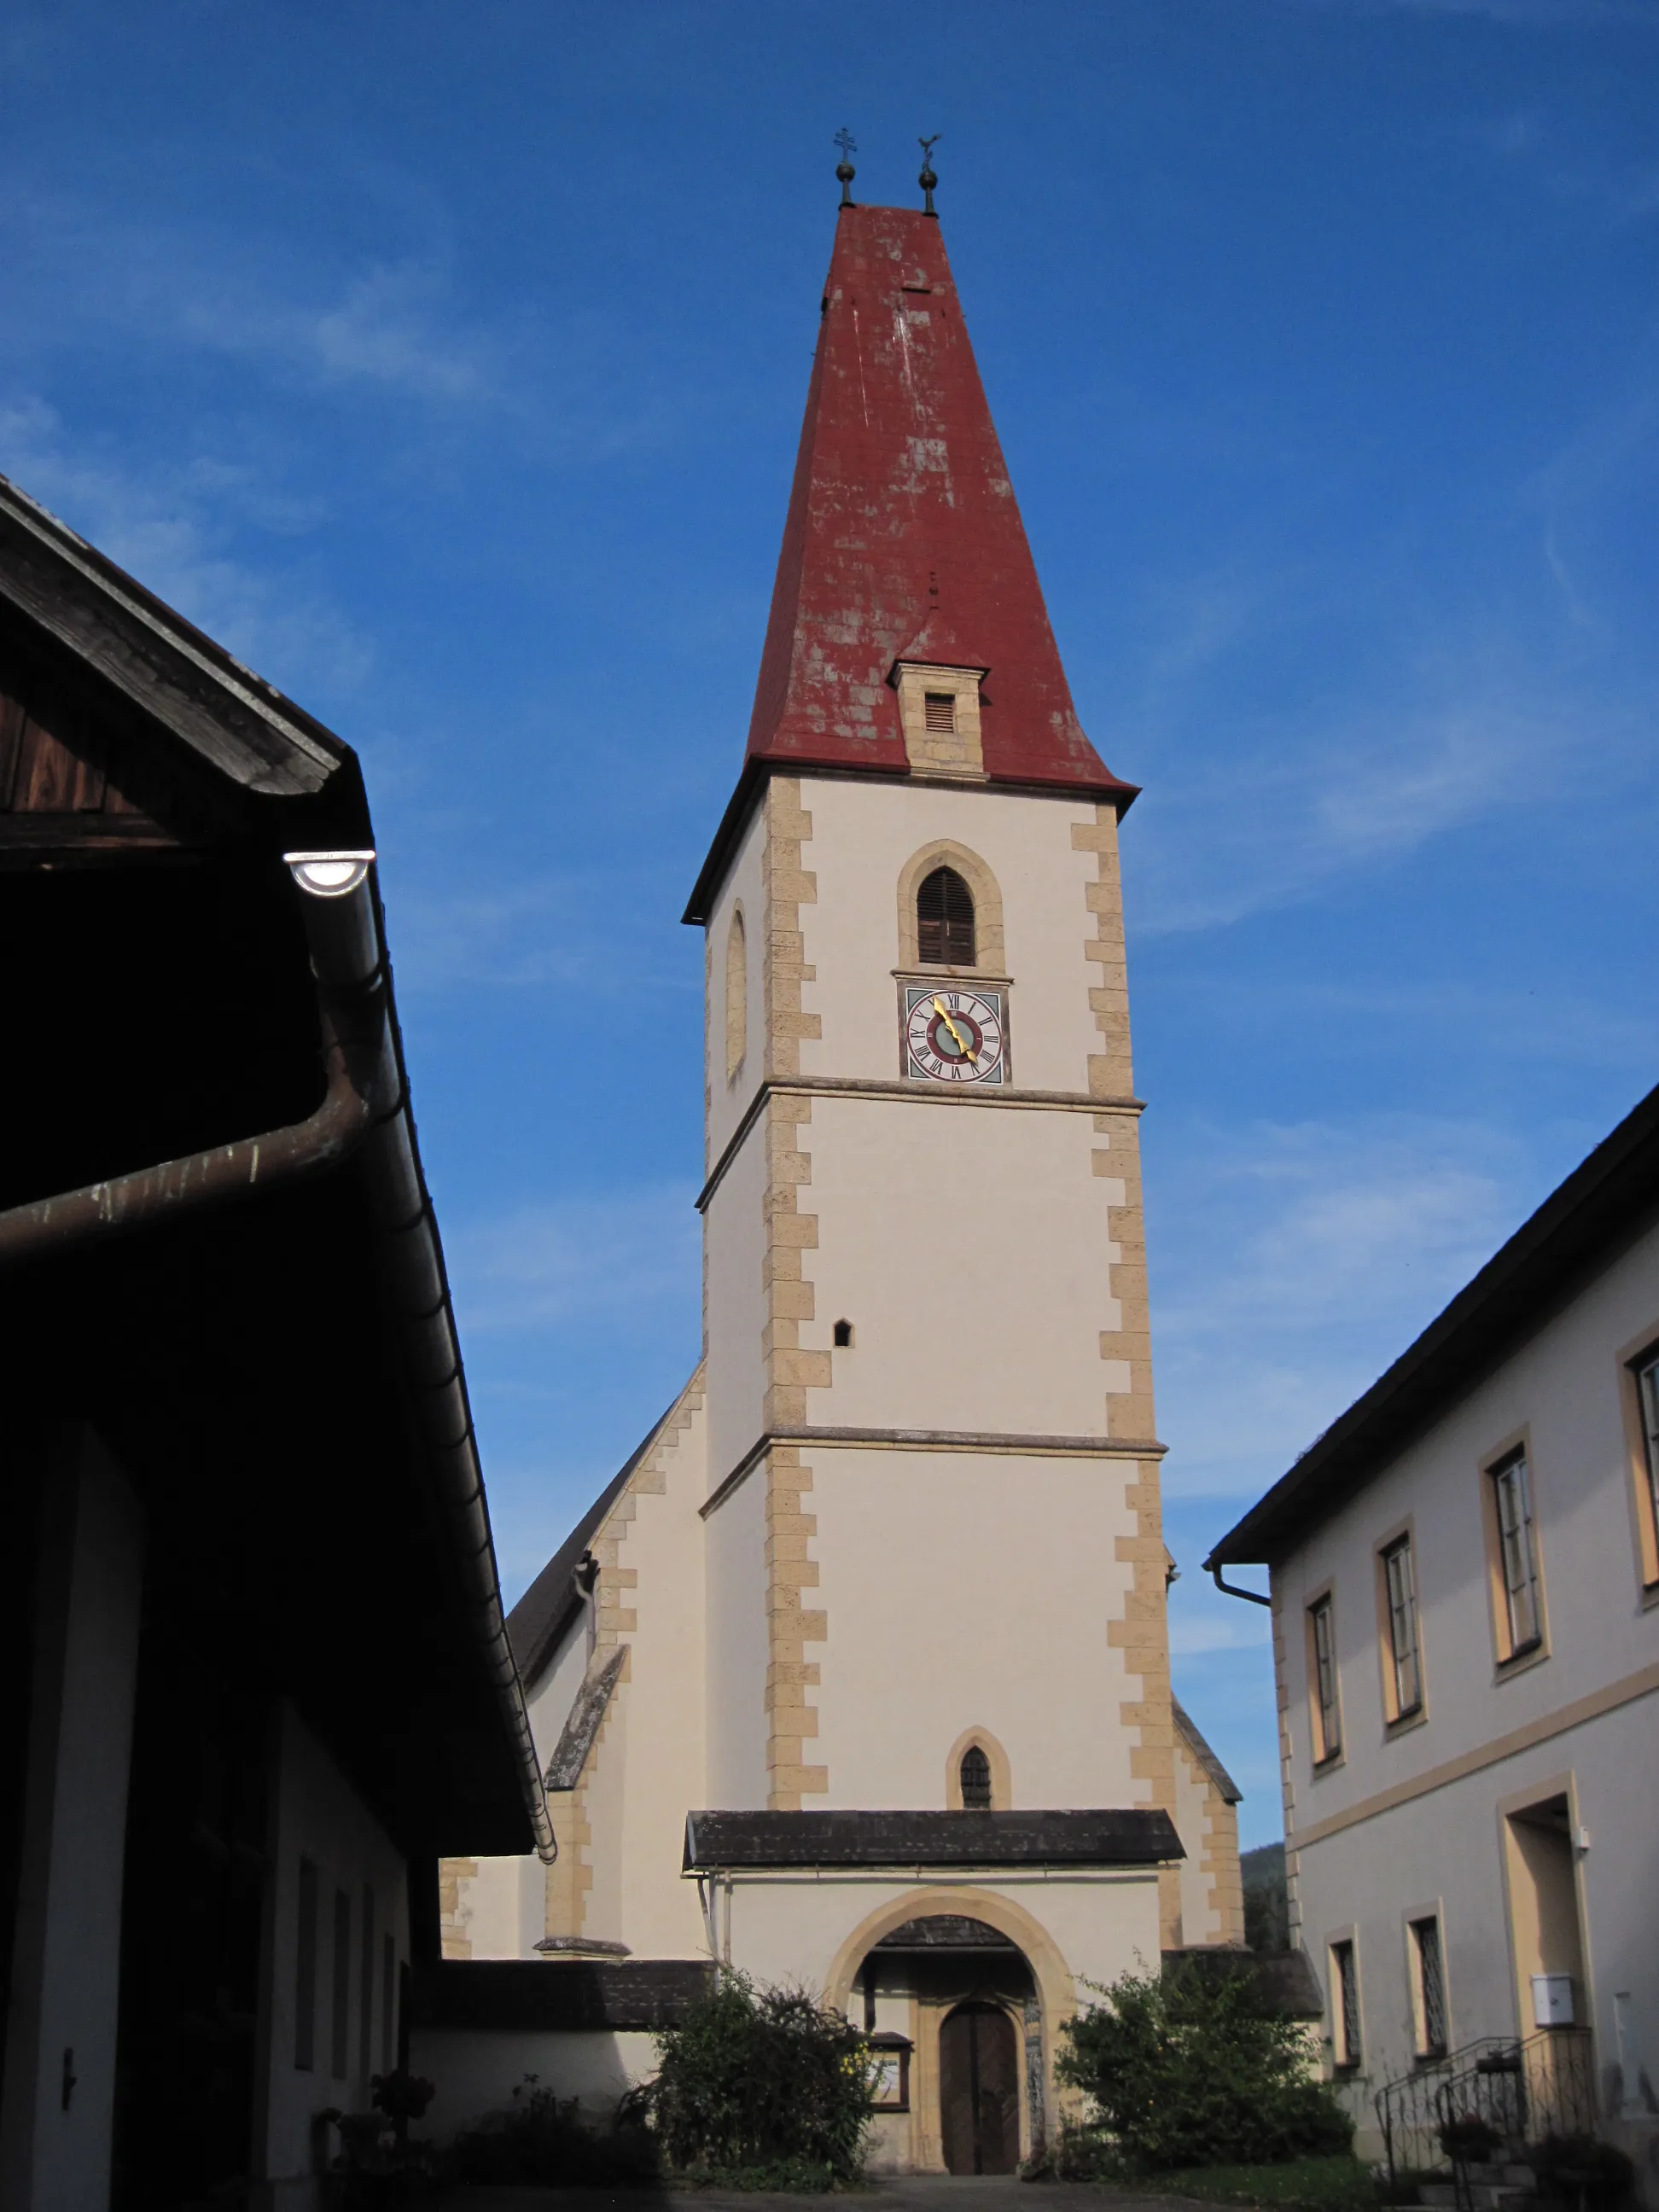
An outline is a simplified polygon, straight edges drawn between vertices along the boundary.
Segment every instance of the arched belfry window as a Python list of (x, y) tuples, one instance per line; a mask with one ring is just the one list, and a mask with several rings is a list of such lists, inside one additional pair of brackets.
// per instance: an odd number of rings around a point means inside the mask
[(921, 963), (972, 967), (975, 962), (975, 907), (972, 895), (963, 878), (950, 866), (939, 866), (926, 877), (917, 892), (917, 952)]
[(990, 1763), (986, 1753), (979, 1745), (969, 1746), (962, 1756), (959, 1771), (962, 1805), (963, 1809), (992, 1809), (992, 1778)]

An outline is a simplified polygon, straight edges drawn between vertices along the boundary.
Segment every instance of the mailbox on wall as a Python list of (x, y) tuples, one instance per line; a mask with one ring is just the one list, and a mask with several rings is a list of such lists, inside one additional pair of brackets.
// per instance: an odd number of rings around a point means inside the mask
[(1534, 2026), (1540, 2027), (1574, 2025), (1575, 2016), (1572, 1975), (1563, 1973), (1540, 1973), (1530, 1977)]

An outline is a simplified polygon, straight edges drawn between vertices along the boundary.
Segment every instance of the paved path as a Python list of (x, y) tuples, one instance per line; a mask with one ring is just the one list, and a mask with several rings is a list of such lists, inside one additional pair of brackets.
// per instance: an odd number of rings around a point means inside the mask
[(1142, 2195), (1128, 2189), (1073, 2183), (1025, 2184), (1012, 2177), (965, 2178), (940, 2175), (879, 2178), (856, 2196), (811, 2198), (781, 2193), (462, 2186), (428, 2200), (434, 2212), (808, 2212), (815, 2205), (825, 2212), (1181, 2212), (1185, 2200)]

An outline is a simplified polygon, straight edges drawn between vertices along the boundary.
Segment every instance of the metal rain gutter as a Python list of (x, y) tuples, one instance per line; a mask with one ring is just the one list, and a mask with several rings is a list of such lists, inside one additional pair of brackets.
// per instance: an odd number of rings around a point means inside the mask
[(372, 1216), (415, 1379), (417, 1417), (461, 1573), (475, 1642), (517, 1756), (523, 1800), (539, 1857), (550, 1864), (557, 1854), (520, 1680), (506, 1630), (482, 1474), (441, 1247), (415, 1145), (370, 851), (284, 854), (299, 890), (318, 994), (327, 1081), (323, 1102), (307, 1120), (0, 1212), (0, 1270), (108, 1237), (132, 1232), (327, 1172), (362, 1150)]

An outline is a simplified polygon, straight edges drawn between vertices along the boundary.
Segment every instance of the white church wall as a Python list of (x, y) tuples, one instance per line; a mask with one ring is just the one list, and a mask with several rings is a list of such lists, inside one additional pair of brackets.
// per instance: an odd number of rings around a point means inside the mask
[(489, 2116), (513, 2109), (514, 2092), (533, 2074), (540, 2088), (580, 2102), (582, 2118), (597, 2123), (611, 2118), (620, 2098), (657, 2070), (655, 2037), (646, 2032), (568, 2031), (554, 2033), (429, 2027), (416, 2028), (411, 2039), (411, 2068), (437, 2085), (439, 2092), (418, 2130), (423, 2137), (441, 2146)]
[[(765, 1073), (764, 963), (765, 913), (763, 863), (765, 843), (765, 808), (757, 805), (751, 813), (707, 924), (707, 996), (705, 1025), (707, 1116), (705, 1171), (712, 1169), (751, 1102)], [(726, 946), (733, 911), (739, 903), (743, 908), (746, 945), (746, 1050), (742, 1065), (731, 1079), (726, 1074)]]
[(707, 1609), (707, 1802), (710, 1806), (732, 1809), (764, 1808), (768, 1796), (767, 1728), (764, 1692), (769, 1661), (764, 1468), (758, 1465), (719, 1505), (705, 1523)]
[[(624, 1636), (630, 1647), (628, 1676), (613, 1698), (615, 1744), (608, 1733), (601, 1747), (590, 1815), (595, 1834), (610, 1838), (609, 1875), (617, 1890), (611, 1919), (598, 1917), (605, 1875), (597, 1871), (587, 1924), (589, 1932), (617, 1936), (640, 1956), (696, 1956), (704, 1948), (702, 1926), (694, 1893), (678, 1877), (686, 1814), (706, 1802), (704, 1656), (706, 1604), (700, 1507), (706, 1494), (706, 1427), (700, 1399), (688, 1426), (655, 1450), (640, 1477), (618, 1552), (619, 1565), (636, 1577), (629, 1595), (635, 1624)], [(606, 1775), (614, 1771), (620, 1778), (614, 1807), (602, 1796)]]
[(1115, 1371), (1100, 1356), (1100, 1333), (1122, 1325), (1112, 1281), (1111, 1201), (1122, 1185), (1092, 1171), (1099, 1139), (1091, 1113), (956, 1106), (925, 1096), (915, 1102), (820, 1097), (798, 1139), (812, 1161), (809, 1204), (817, 1218), (817, 1243), (803, 1261), (815, 1291), (815, 1320), (800, 1324), (804, 1346), (830, 1348), (836, 1318), (854, 1322), (854, 1346), (834, 1351), (831, 1389), (808, 1392), (809, 1420), (830, 1425), (1103, 1437), (1108, 1433), (1107, 1395)]
[(510, 1959), (529, 1955), (545, 1932), (545, 1885), (539, 1878), (540, 1863), (532, 1856), (488, 1856), (464, 1863), (477, 1871), (458, 1875), (456, 1907), (453, 1918), (453, 1934), (467, 1944), (466, 1956), (475, 1959)]
[(1084, 958), (1084, 939), (1093, 933), (1085, 892), (1097, 871), (1094, 854), (1073, 849), (1071, 827), (1095, 823), (1095, 806), (1066, 798), (1028, 797), (981, 787), (964, 788), (803, 777), (800, 799), (814, 826), (801, 860), (817, 878), (817, 902), (800, 909), (805, 960), (816, 971), (805, 1003), (822, 1017), (822, 1038), (801, 1043), (801, 1073), (896, 1081), (900, 1074), (895, 970), (899, 963), (897, 887), (901, 870), (919, 848), (939, 839), (954, 839), (978, 854), (996, 878), (1002, 901), (1010, 1000), (1011, 1066), (1018, 1087), (1087, 1091), (1089, 1054), (1100, 1047), (1088, 994), (1099, 975)]
[(944, 1808), (947, 1753), (966, 1729), (987, 1728), (1007, 1752), (1016, 1807), (1126, 1806), (1146, 1801), (1146, 1786), (1130, 1776), (1130, 1736), (1120, 1723), (1120, 1702), (1135, 1693), (1108, 1625), (1123, 1613), (1133, 1570), (1115, 1558), (1115, 1538), (1133, 1528), (1122, 1500), (1135, 1463), (1109, 1460), (813, 1447), (811, 1506), (828, 1641), (814, 1649), (820, 1665), (818, 1752), (830, 1779), (822, 1808)]
[[(274, 2207), (298, 2207), (313, 2203), (313, 2123), (324, 2107), (362, 2111), (370, 2105), (369, 2075), (395, 2065), (398, 1970), (410, 1960), (405, 1861), (321, 1743), (290, 1706), (280, 1713), (280, 1740), (272, 1827), (271, 1995), (260, 2132)], [(312, 2063), (301, 2066), (296, 2003), (299, 1985), (301, 1861), (316, 1868), (317, 1911)], [(331, 2014), (335, 1976), (335, 1902), (340, 1891), (350, 1900), (346, 1961), (347, 2023), (343, 2069), (335, 2070)], [(374, 1899), (374, 1965), (365, 2051), (362, 1965), (362, 1916), (366, 1889)], [(391, 1937), (391, 2007), (387, 2003), (386, 1936)]]
[(592, 1606), (583, 1605), (548, 1663), (527, 1692), (526, 1706), (540, 1765), (544, 1772), (556, 1747), (587, 1667), (593, 1646)]
[(756, 1442), (762, 1431), (767, 1377), (763, 1343), (769, 1317), (763, 1278), (766, 1244), (767, 1140), (763, 1117), (754, 1124), (709, 1200), (705, 1220), (706, 1326), (708, 1370), (708, 1484), (712, 1491)]

